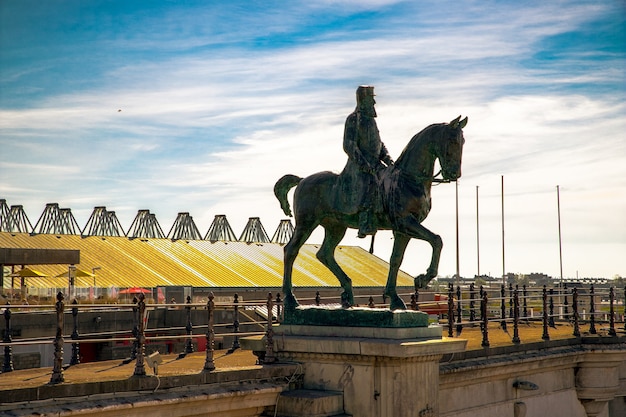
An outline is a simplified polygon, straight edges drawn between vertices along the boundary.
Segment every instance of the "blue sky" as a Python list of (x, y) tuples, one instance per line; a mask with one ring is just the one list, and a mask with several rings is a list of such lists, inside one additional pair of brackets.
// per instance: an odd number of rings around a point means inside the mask
[[(480, 272), (500, 276), (502, 271), (500, 199), (501, 175), (505, 183), (505, 270), (514, 273), (542, 272), (559, 277), (556, 185), (560, 186), (564, 276), (626, 276), (626, 8), (623, 1), (368, 1), (265, 2), (5, 0), (0, 5), (0, 195), (9, 205), (22, 204), (33, 225), (49, 201), (70, 208), (82, 228), (96, 205), (114, 210), (126, 230), (140, 209), (151, 209), (167, 233), (179, 212), (190, 212), (203, 235), (216, 214), (225, 214), (238, 236), (249, 218), (259, 216), (270, 236), (284, 216), (272, 194), (273, 183), (286, 172), (303, 176), (324, 170), (341, 171), (346, 159), (341, 146), (345, 117), (354, 109), (354, 91), (359, 84), (375, 85), (380, 135), (395, 158), (413, 135), (431, 123), (450, 121), (460, 114), (469, 116), (459, 194), (461, 275), (472, 276), (477, 272), (476, 190), (479, 186)], [(433, 210), (424, 224), (444, 238), (440, 275), (455, 273), (454, 185), (441, 185), (433, 190)], [(413, 275), (424, 272), (431, 252), (424, 242), (411, 242), (402, 268)], [(381, 231), (376, 240), (376, 255), (388, 259), (392, 234)], [(349, 231), (343, 244), (370, 246)], [(321, 242), (321, 230), (309, 242)]]

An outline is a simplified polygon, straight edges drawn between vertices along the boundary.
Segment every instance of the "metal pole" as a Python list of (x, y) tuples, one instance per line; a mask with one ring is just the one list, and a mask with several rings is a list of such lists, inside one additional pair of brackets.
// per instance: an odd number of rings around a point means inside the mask
[(55, 306), (57, 319), (57, 325), (56, 334), (54, 342), (54, 364), (50, 384), (55, 384), (64, 382), (63, 369), (63, 347), (64, 341), (63, 337), (64, 319), (64, 296), (60, 291), (57, 295), (57, 301)]
[(2, 372), (10, 372), (14, 370), (12, 358), (12, 348), (10, 343), (12, 343), (11, 328), (11, 318), (10, 303), (7, 302), (4, 313), (5, 323), (5, 329), (3, 337), (3, 343), (5, 343), (4, 352), (4, 359), (2, 368)]
[(454, 294), (453, 285), (450, 281), (448, 289), (448, 337), (453, 337), (453, 332), (454, 312), (453, 308), (454, 306)]
[(612, 285), (609, 290), (610, 311), (609, 314), (609, 329), (608, 334), (611, 336), (616, 336), (615, 323), (615, 316), (614, 305), (615, 297), (614, 288)]
[(597, 334), (597, 331), (595, 325), (595, 296), (594, 285), (592, 284), (590, 288), (590, 326), (589, 333), (592, 334)]
[(505, 241), (504, 218), (504, 177), (502, 174), (501, 179), (501, 218), (502, 240), (502, 282), (504, 286), (506, 284), (505, 279)]
[(96, 279), (96, 271), (101, 269), (101, 267), (99, 266), (92, 268), (93, 279), (94, 291), (94, 299), (96, 299), (98, 298), (98, 294), (96, 284), (97, 286)]
[(488, 323), (487, 310), (488, 296), (486, 291), (483, 291), (481, 298), (481, 308), (482, 332), (483, 338), (481, 344), (482, 347), (489, 347), (490, 345), (488, 338)]
[(273, 337), (274, 333), (273, 328), (273, 322), (272, 315), (273, 305), (272, 294), (268, 292), (267, 305), (268, 314), (267, 316), (268, 318), (266, 334), (266, 352), (264, 358), (263, 363), (268, 364), (275, 363), (277, 359), (274, 354)]
[(136, 361), (134, 372), (134, 376), (145, 376), (146, 374), (144, 359), (145, 353), (145, 344), (146, 340), (145, 335), (145, 320), (144, 322), (146, 308), (144, 298), (145, 300), (145, 296), (142, 292), (138, 297), (138, 319), (139, 323), (138, 330), (138, 334), (136, 339), (138, 348), (137, 350)]
[(240, 322), (239, 324), (238, 307), (239, 302), (237, 293), (235, 293), (233, 302), (234, 304), (234, 319), (233, 323), (234, 331), (234, 337), (233, 342), (231, 347), (228, 351), (228, 353), (233, 353), (235, 350), (240, 348), (239, 337), (238, 339), (239, 328)]
[(514, 325), (512, 343), (516, 344), (520, 344), (519, 331), (518, 329), (519, 325), (519, 294), (517, 285), (515, 291), (514, 289), (513, 298), (514, 303), (513, 312)]
[(479, 186), (476, 186), (476, 228), (477, 250), (477, 277), (480, 277), (480, 251), (479, 230), (479, 209), (478, 194), (478, 190)]
[(456, 272), (456, 280), (457, 288), (460, 284), (460, 266), (459, 243), (459, 209), (458, 186), (458, 180), (455, 183), (455, 193), (456, 215)]
[(578, 303), (578, 294), (577, 289), (575, 286), (572, 291), (573, 305), (572, 303), (573, 311), (574, 324), (573, 335), (576, 337), (580, 337), (581, 335), (579, 327)]
[(205, 360), (204, 371), (211, 371), (215, 370), (215, 366), (213, 354), (214, 354), (214, 340), (215, 336), (214, 329), (214, 296), (213, 292), (210, 292), (208, 298), (207, 305), (208, 317), (208, 321), (206, 337), (206, 355)]
[(560, 190), (559, 185), (556, 186), (557, 192), (557, 205), (558, 223), (558, 227), (559, 249), (559, 254), (560, 276), (560, 280), (561, 288), (563, 288), (563, 277), (562, 254), (562, 245), (561, 226), (560, 203)]
[(542, 295), (542, 325), (543, 329), (542, 340), (548, 341), (550, 338), (548, 331), (548, 319), (549, 321), (547, 306), (548, 308), (548, 301), (546, 285), (544, 285)]
[(186, 300), (187, 304), (185, 308), (186, 310), (186, 324), (185, 328), (187, 337), (183, 354), (179, 355), (179, 358), (183, 357), (187, 354), (193, 353), (193, 347), (192, 334), (193, 328), (191, 320), (191, 296), (188, 295)]
[(78, 330), (78, 309), (76, 306), (78, 303), (75, 298), (72, 302), (73, 308), (72, 306), (73, 326), (73, 331), (71, 335), (71, 340), (75, 341), (72, 345), (72, 352), (71, 356), (70, 365), (75, 365), (80, 364), (80, 350), (78, 341), (79, 337)]

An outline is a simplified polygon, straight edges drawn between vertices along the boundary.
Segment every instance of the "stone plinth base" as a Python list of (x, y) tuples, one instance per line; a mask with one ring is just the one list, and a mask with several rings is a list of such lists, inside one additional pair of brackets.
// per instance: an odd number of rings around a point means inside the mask
[(441, 340), (441, 328), (434, 326), (428, 327), (386, 328), (289, 325), (274, 326), (274, 342), (276, 356), (283, 361), (294, 361), (302, 364), (304, 373), (303, 389), (343, 392), (345, 414), (363, 417), (407, 417), (412, 416), (435, 417), (438, 412), (439, 362), (442, 355), (465, 350), (466, 340)]
[(393, 310), (363, 307), (353, 307), (349, 308), (335, 307), (335, 308), (316, 306), (301, 306), (293, 310), (285, 310), (283, 324), (296, 325), (323, 326), (337, 326), (387, 328), (397, 328), (428, 327), (428, 314), (420, 311), (404, 310)]

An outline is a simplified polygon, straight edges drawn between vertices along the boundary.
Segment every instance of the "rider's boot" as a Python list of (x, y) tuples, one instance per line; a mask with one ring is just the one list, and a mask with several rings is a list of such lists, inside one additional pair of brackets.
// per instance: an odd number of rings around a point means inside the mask
[(368, 210), (364, 210), (359, 213), (359, 228), (357, 236), (359, 238), (364, 238), (368, 235), (372, 235), (376, 233), (376, 229), (373, 224), (372, 219), (372, 213)]

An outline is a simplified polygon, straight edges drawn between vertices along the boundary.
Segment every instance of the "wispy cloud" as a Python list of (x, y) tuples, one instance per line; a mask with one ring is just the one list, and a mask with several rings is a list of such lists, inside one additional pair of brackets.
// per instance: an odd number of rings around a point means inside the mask
[[(555, 264), (546, 247), (554, 244), (554, 186), (562, 185), (570, 256), (593, 254), (583, 267), (590, 275), (624, 273), (625, 264), (617, 254), (609, 264), (594, 261), (626, 249), (626, 220), (626, 145), (620, 134), (626, 129), (624, 91), (624, 50), (612, 44), (582, 49), (568, 42), (568, 36), (584, 36), (591, 28), (625, 24), (614, 16), (616, 5), (582, 1), (501, 3), (497, 2), (404, 2), (382, 1), (333, 1), (252, 7), (232, 1), (229, 5), (156, 7), (141, 13), (94, 9), (90, 16), (102, 24), (73, 33), (49, 32), (51, 53), (29, 55), (26, 39), (38, 39), (35, 28), (12, 45), (0, 34), (8, 55), (0, 56), (2, 63), (19, 53), (27, 57), (2, 66), (0, 84), (6, 99), (0, 100), (0, 143), (2, 151), (0, 194), (12, 204), (24, 204), (34, 217), (51, 198), (73, 208), (79, 223), (86, 221), (93, 206), (107, 204), (127, 228), (139, 208), (151, 208), (166, 230), (178, 211), (190, 211), (201, 229), (207, 229), (215, 214), (227, 214), (238, 235), (249, 216), (261, 216), (269, 233), (283, 216), (272, 194), (273, 183), (284, 173), (304, 176), (322, 170), (341, 171), (346, 158), (341, 146), (345, 116), (354, 108), (354, 88), (364, 83), (376, 84), (380, 132), (391, 153), (398, 156), (410, 137), (430, 123), (448, 121), (460, 114), (469, 115), (460, 192), (462, 208), (463, 275), (474, 272), (474, 188), (478, 184), (484, 203), (484, 266), (498, 275), (500, 175), (505, 175), (512, 272), (529, 272), (529, 266), (555, 275)], [(453, 242), (454, 187), (441, 185), (434, 190), (434, 210), (425, 223), (448, 242)], [(414, 242), (404, 268), (416, 274), (425, 267), (430, 249)], [(454, 273), (454, 250), (446, 244), (441, 273)], [(377, 239), (381, 257), (389, 255), (390, 234)], [(66, 52), (73, 42), (93, 53)], [(67, 78), (50, 76), (67, 67)], [(365, 244), (349, 235), (344, 243)], [(77, 10), (67, 10), (67, 19), (79, 16)], [(597, 40), (611, 43), (607, 33)], [(597, 249), (589, 250), (589, 242), (598, 242)]]

